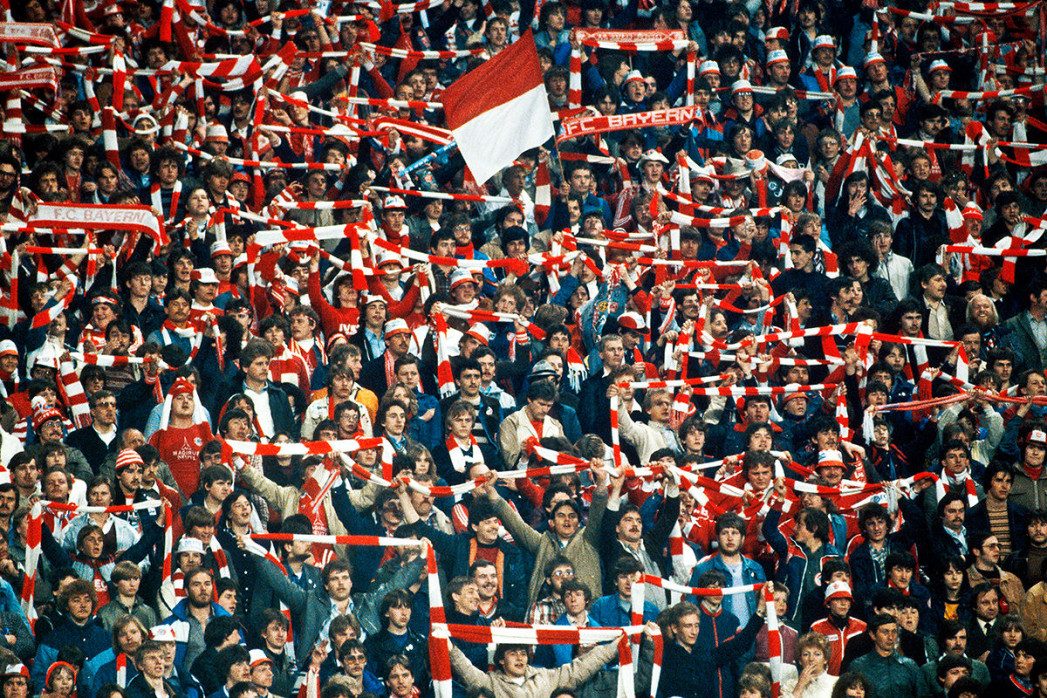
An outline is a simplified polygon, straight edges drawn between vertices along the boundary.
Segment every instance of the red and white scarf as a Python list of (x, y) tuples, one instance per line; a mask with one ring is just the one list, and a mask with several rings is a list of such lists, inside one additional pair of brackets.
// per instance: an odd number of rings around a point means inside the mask
[(458, 443), (457, 439), (453, 435), (448, 437), (446, 445), (452, 466), (457, 473), (466, 473), (472, 465), (486, 463), (483, 456), (474, 434), (469, 434), (470, 452), (467, 456), (464, 450)]

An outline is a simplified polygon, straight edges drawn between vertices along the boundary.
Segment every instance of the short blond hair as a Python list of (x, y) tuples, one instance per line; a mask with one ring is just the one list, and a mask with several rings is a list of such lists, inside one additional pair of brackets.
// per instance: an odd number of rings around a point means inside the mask
[(831, 655), (831, 647), (828, 639), (823, 634), (811, 631), (800, 637), (797, 641), (795, 652), (795, 656), (799, 657), (806, 648), (811, 647), (818, 648), (822, 653), (827, 663)]

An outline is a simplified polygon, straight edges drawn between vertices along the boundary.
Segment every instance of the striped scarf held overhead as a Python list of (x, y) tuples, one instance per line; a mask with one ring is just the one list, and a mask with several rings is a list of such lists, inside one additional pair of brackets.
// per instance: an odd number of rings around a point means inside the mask
[[(53, 512), (64, 512), (74, 515), (89, 513), (103, 513), (116, 514), (164, 507), (164, 538), (163, 543), (166, 553), (163, 568), (163, 579), (171, 576), (171, 551), (173, 547), (173, 519), (170, 506), (164, 501), (151, 500), (124, 505), (118, 505), (103, 507), (87, 506), (39, 500), (33, 505), (28, 518), (28, 528), (26, 536), (26, 555), (24, 568), (25, 576), (20, 595), (22, 608), (32, 628), (38, 615), (34, 603), (35, 584), (42, 551), (42, 530), (45, 508)], [(228, 574), (227, 564), (225, 569)]]
[[(434, 685), (438, 698), (451, 698), (450, 638), (482, 644), (567, 645), (588, 645), (600, 643), (615, 642), (618, 650), (619, 670), (617, 695), (626, 698), (635, 698), (634, 677), (634, 653), (630, 646), (630, 639), (634, 638), (638, 642), (646, 626), (636, 625), (620, 628), (581, 628), (558, 626), (532, 626), (513, 623), (503, 627), (491, 627), (449, 624), (434, 620), (430, 640), (430, 654)], [(651, 637), (654, 644), (654, 656), (651, 678), (651, 698), (656, 695), (661, 671), (662, 647), (662, 636), (660, 632), (654, 632)]]
[(82, 428), (91, 424), (92, 420), (87, 397), (73, 361), (67, 359), (60, 362), (60, 379), (58, 385), (59, 392), (63, 402), (67, 405), (76, 428)]

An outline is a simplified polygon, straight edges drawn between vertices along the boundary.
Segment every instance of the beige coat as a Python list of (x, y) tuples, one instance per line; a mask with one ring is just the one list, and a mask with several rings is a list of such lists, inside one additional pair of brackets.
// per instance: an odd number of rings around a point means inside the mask
[[(1021, 609), (1026, 593), (1024, 586), (1020, 580), (1013, 574), (998, 567), (1000, 576), (999, 589), (1010, 607), (1009, 613), (1016, 614), (1021, 613)], [(972, 564), (968, 569), (968, 576), (971, 587), (988, 580)]]
[(500, 671), (488, 672), (477, 669), (453, 643), (450, 648), (450, 659), (453, 670), (470, 689), (482, 687), (491, 691), (496, 698), (547, 698), (557, 689), (575, 689), (592, 677), (607, 663), (618, 656), (618, 645), (616, 640), (598, 646), (570, 663), (553, 669), (528, 668), (522, 684), (515, 683)]
[[(264, 476), (260, 470), (248, 467), (241, 470), (241, 476), (245, 484), (253, 491), (265, 498), (269, 504), (280, 512), (282, 519), (298, 513), (302, 493), (300, 489), (292, 486), (280, 486)], [(369, 482), (362, 490), (348, 489), (350, 501), (359, 512), (372, 506), (381, 488)], [(347, 535), (351, 533), (345, 529), (334, 508), (329, 492), (322, 502), (330, 535)], [(347, 558), (346, 546), (335, 546), (335, 551), (339, 558)]]
[(1041, 581), (1032, 587), (1025, 596), (1022, 604), (1020, 613), (1027, 636), (1042, 642), (1047, 641), (1047, 582)]
[(606, 510), (608, 495), (607, 488), (598, 486), (593, 496), (587, 523), (582, 527), (562, 546), (552, 530), (539, 534), (521, 518), (520, 514), (503, 499), (499, 498), (494, 504), (495, 512), (518, 545), (531, 553), (535, 558), (528, 591), (528, 604), (534, 603), (545, 580), (544, 571), (548, 562), (557, 555), (562, 555), (571, 560), (575, 569), (575, 579), (586, 583), (596, 597), (602, 588), (601, 560), (599, 550), (602, 521)]
[[(524, 407), (508, 416), (501, 425), (498, 438), (503, 460), (507, 468), (514, 469), (527, 440), (539, 437), (528, 417)], [(559, 421), (547, 416), (544, 421), (542, 437), (564, 437), (563, 428)]]

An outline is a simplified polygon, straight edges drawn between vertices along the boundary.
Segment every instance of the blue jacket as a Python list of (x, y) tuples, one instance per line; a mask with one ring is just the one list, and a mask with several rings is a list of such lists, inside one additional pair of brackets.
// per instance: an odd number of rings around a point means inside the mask
[[(170, 616), (162, 621), (164, 625), (172, 624), (177, 622), (182, 623), (188, 623), (188, 599), (184, 598), (174, 606)], [(175, 664), (176, 668), (181, 668), (184, 662), (188, 647), (188, 642), (177, 641), (176, 644), (176, 651)], [(230, 614), (221, 606), (216, 603), (211, 603), (211, 611), (213, 616), (229, 616)], [(241, 642), (246, 644), (246, 641), (241, 630)]]
[[(623, 627), (632, 625), (630, 608), (623, 609), (618, 594), (613, 594), (600, 597), (593, 601), (589, 609), (589, 615), (602, 627)], [(658, 615), (658, 609), (650, 602), (645, 600), (643, 610), (643, 622), (654, 621)]]
[(765, 539), (777, 555), (777, 565), (776, 578), (786, 584), (790, 590), (788, 604), (787, 620), (798, 621), (803, 582), (809, 564), (817, 564), (820, 571), (822, 561), (828, 557), (842, 557), (841, 553), (828, 542), (823, 545), (817, 558), (812, 560), (808, 560), (809, 553), (794, 541), (786, 538), (779, 529), (781, 513), (773, 508), (767, 515), (761, 528)]
[[(713, 570), (718, 570), (726, 576), (729, 586), (733, 576), (723, 561), (721, 554), (717, 553), (702, 558), (693, 569), (691, 578), (688, 586), (698, 587), (698, 579), (706, 572)], [(763, 583), (767, 581), (766, 576), (760, 564), (747, 557), (742, 556), (742, 585)], [(745, 594), (749, 609), (750, 616), (756, 612), (757, 604), (756, 594)], [(697, 605), (701, 601), (693, 596), (690, 596), (686, 599)]]
[[(715, 615), (711, 614), (705, 606), (698, 604), (700, 615), (699, 633), (694, 650), (712, 655), (725, 640), (738, 635), (741, 628), (739, 620), (728, 608), (723, 607)], [(754, 655), (751, 647), (731, 661), (716, 665), (714, 673), (708, 676), (709, 694), (717, 698), (733, 698), (738, 679), (744, 665)], [(757, 617), (754, 613), (750, 618), (750, 622)]]
[[(561, 666), (569, 664), (575, 659), (574, 652), (577, 646), (575, 645), (553, 645), (551, 648), (555, 660), (553, 666)], [(563, 614), (554, 624), (558, 626), (572, 626), (566, 614)], [(588, 627), (601, 627), (602, 624), (596, 621), (590, 610), (588, 617)]]
[(63, 614), (56, 623), (54, 628), (42, 641), (38, 648), (31, 673), (31, 683), (36, 694), (43, 690), (47, 669), (57, 660), (60, 649), (67, 646), (74, 646), (82, 651), (86, 660), (92, 659), (112, 647), (112, 637), (97, 618), (93, 617), (84, 625), (78, 625), (68, 616)]

